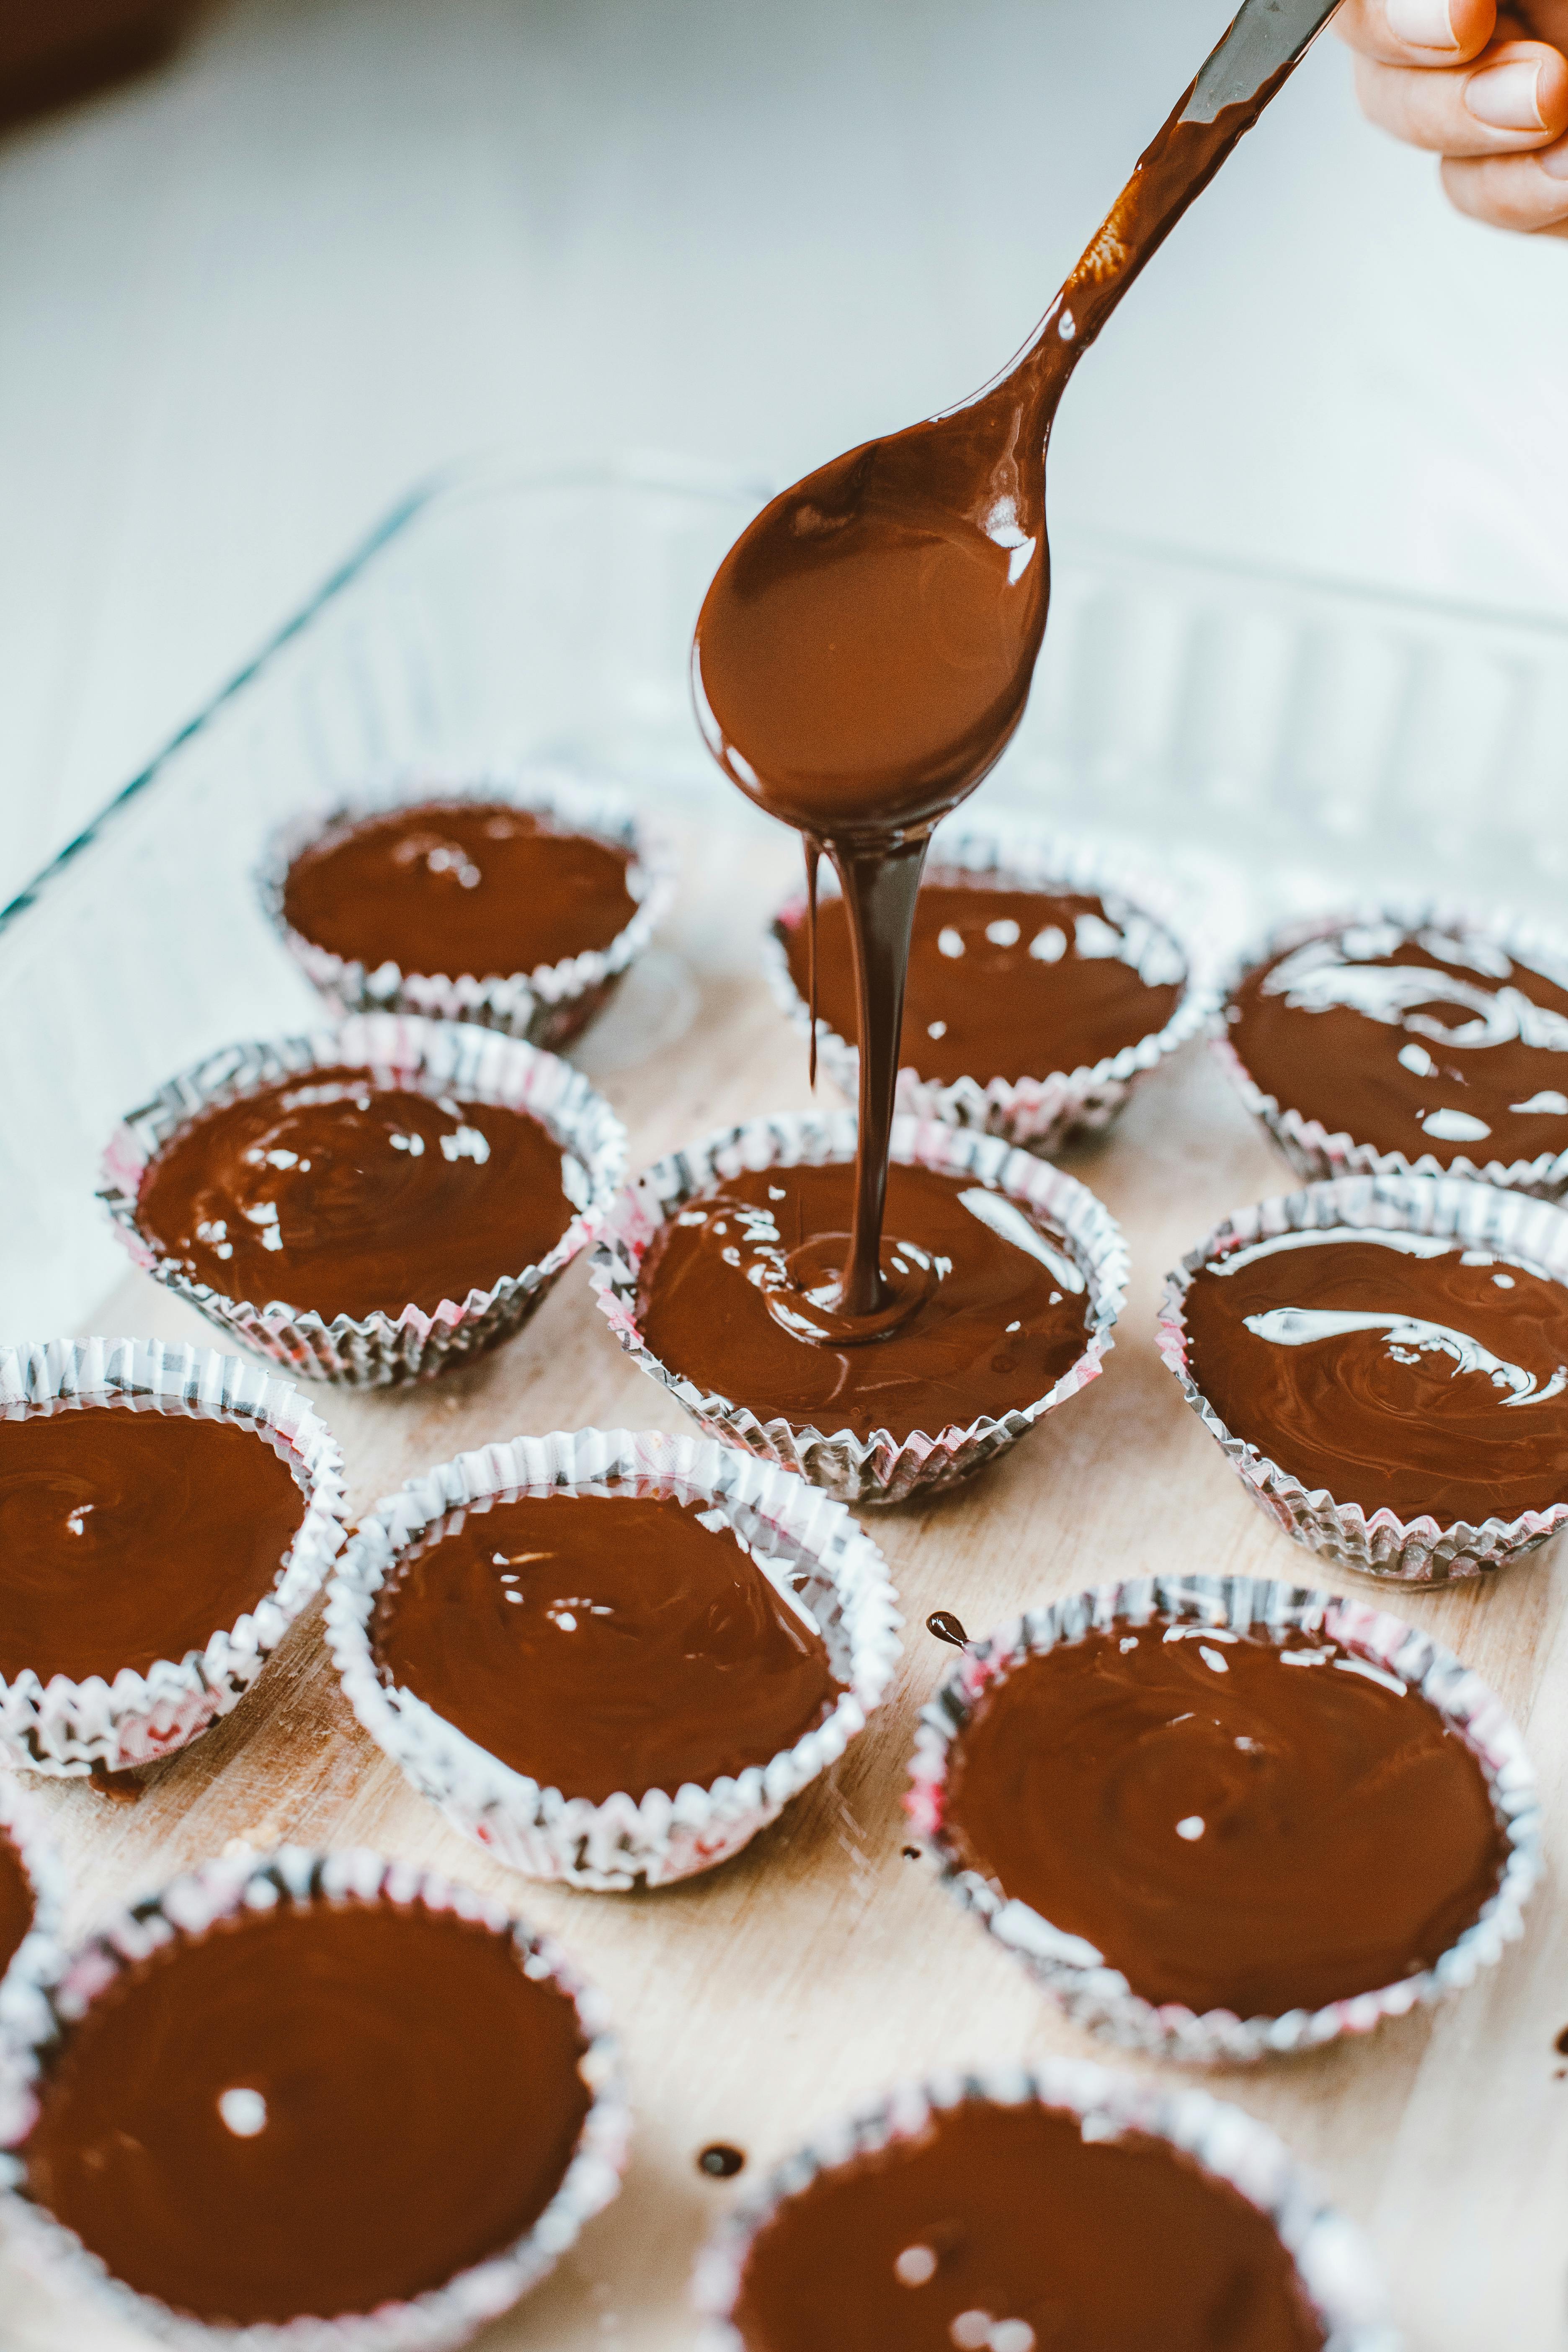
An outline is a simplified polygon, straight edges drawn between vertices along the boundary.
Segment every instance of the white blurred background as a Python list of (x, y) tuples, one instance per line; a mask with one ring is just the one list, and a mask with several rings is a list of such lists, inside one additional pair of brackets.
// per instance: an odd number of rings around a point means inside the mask
[[(452, 457), (506, 438), (552, 458), (633, 447), (738, 460), (788, 478), (850, 443), (964, 395), (1018, 345), (1231, 9), (1213, 0), (218, 0), (163, 68), (82, 105), (0, 134), (0, 901), (28, 877), (266, 635), (408, 481)], [(1518, 609), (1568, 613), (1568, 245), (1504, 239), (1447, 212), (1430, 162), (1387, 145), (1355, 116), (1345, 54), (1325, 40), (1152, 268), (1075, 383), (1052, 454), (1052, 519), (1254, 561)]]

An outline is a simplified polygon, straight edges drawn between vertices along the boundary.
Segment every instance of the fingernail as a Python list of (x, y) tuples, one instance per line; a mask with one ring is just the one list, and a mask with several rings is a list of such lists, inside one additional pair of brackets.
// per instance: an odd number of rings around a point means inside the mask
[(1499, 65), (1470, 75), (1464, 94), (1466, 107), (1475, 119), (1489, 127), (1514, 131), (1537, 131), (1545, 128), (1537, 100), (1541, 67), (1525, 59)]
[(1386, 21), (1393, 37), (1411, 46), (1452, 51), (1459, 47), (1452, 27), (1448, 0), (1386, 0)]
[(1553, 179), (1561, 181), (1568, 180), (1568, 139), (1563, 139), (1552, 147), (1539, 152), (1538, 160), (1542, 169)]

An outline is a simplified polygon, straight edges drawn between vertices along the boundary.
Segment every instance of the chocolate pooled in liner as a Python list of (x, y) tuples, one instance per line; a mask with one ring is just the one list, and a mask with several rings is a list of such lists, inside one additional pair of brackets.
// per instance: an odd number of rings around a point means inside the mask
[(159, 1659), (177, 1664), (236, 1622), (269, 1593), (307, 1513), (308, 1502), (286, 1445), (253, 1423), (206, 1412), (133, 1410), (126, 1403), (105, 1403), (0, 1417), (0, 1678), (12, 1682), (29, 1668), (45, 1685), (57, 1675), (79, 1683), (97, 1675), (109, 1684), (126, 1667), (144, 1675)]
[(895, 1161), (889, 1168), (883, 1257), (885, 1307), (870, 1325), (842, 1313), (836, 1291), (848, 1255), (857, 1170), (847, 1162), (746, 1170), (673, 1213), (644, 1259), (637, 1296), (637, 1320), (647, 1346), (668, 1370), (766, 1421), (777, 1415), (828, 1433), (931, 1434), (1038, 1403), (1088, 1347), (1088, 1285), (1068, 1244), (998, 1189), (974, 1179)]
[[(1151, 984), (1129, 952), (1128, 924), (1137, 920), (1147, 934), (1149, 920), (1093, 893), (1013, 886), (1003, 870), (994, 881), (940, 866), (925, 875), (916, 904), (899, 1060), (922, 1080), (948, 1086), (960, 1078), (1017, 1080), (1090, 1067), (1164, 1028), (1180, 1003), (1184, 971), (1173, 940), (1173, 980)], [(818, 1015), (851, 1045), (858, 1034), (851, 936), (844, 900), (824, 898), (817, 914), (816, 998)], [(791, 976), (802, 1000), (811, 999), (809, 926), (805, 920), (781, 928)]]
[(1568, 1287), (1512, 1257), (1445, 1237), (1395, 1230), (1347, 1226), (1285, 1233), (1225, 1254), (1196, 1271), (1183, 1301), (1189, 1374), (1227, 1428), (1313, 1492), (1325, 1487), (1338, 1503), (1392, 1511), (1406, 1522), (1428, 1514), (1444, 1526), (1511, 1518), (1568, 1500)]
[(637, 911), (628, 882), (630, 851), (506, 803), (464, 800), (408, 805), (336, 826), (293, 859), (282, 887), (283, 918), (299, 935), (369, 971), (391, 961), (408, 973), (506, 978), (608, 948)]
[(563, 2182), (591, 2101), (578, 2067), (585, 2046), (573, 2001), (552, 1983), (527, 1977), (510, 1937), (447, 1912), (325, 1901), (240, 1914), (133, 1964), (86, 2009), (41, 2082), (39, 2116), (22, 2148), (26, 2194), (73, 2231), (119, 2280), (186, 2315), (230, 2326), (364, 2312), (426, 2292), (510, 2246), (532, 2226)]
[(1201, 1625), (1166, 1625), (1100, 1630), (1026, 1658), (985, 1691), (952, 1747), (942, 1826), (961, 1861), (1063, 1933), (1084, 1939), (1148, 2002), (1251, 2016), (1281, 2016), (1397, 1984), (1431, 1968), (1477, 1917), (1498, 1886), (1508, 1850), (1478, 1758), (1423, 1696), (1331, 1638), (1292, 1630), (1279, 1642)]
[(222, 1296), (260, 1305), (277, 1298), (330, 1319), (399, 1314), (410, 1303), (430, 1312), (542, 1262), (565, 1232), (575, 1212), (563, 1186), (563, 1147), (541, 1121), (504, 1106), (382, 1084), (363, 1067), (314, 1068), (202, 1112), (170, 1139), (146, 1170), (138, 1195), (137, 1223), (148, 1240)]
[(951, 2352), (954, 2347), (1016, 2352), (1319, 2352), (1325, 2340), (1289, 2253), (1267, 2219), (1237, 2192), (1163, 2142), (1135, 2131), (1087, 2141), (1079, 2116), (1031, 2102), (1012, 2107), (974, 2099), (933, 2113), (921, 2133), (818, 2174), (763, 2222), (748, 2252), (731, 2317), (746, 2352)]
[(1499, 940), (1475, 929), (1430, 922), (1413, 929), (1390, 919), (1356, 923), (1300, 941), (1253, 970), (1236, 989), (1227, 1011), (1228, 1039), (1253, 1081), (1279, 1106), (1352, 1140), (1417, 1162), (1512, 1165), (1568, 1150), (1568, 987), (1516, 960)]
[(720, 1515), (667, 1496), (523, 1496), (467, 1510), (408, 1558), (377, 1600), (369, 1633), (383, 1681), (409, 1690), (477, 1744), (542, 1788), (601, 1803), (618, 1791), (639, 1801), (648, 1790), (703, 1786), (771, 1762), (830, 1715), (841, 1691), (821, 1635), (753, 1561)]

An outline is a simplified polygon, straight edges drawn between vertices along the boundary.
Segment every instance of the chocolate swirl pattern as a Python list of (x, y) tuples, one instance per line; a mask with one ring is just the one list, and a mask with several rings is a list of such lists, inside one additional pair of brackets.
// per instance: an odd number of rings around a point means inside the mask
[(1155, 1620), (1103, 1629), (1019, 1661), (982, 1694), (949, 1757), (942, 1830), (959, 1862), (1037, 1916), (1040, 1946), (1090, 1968), (1101, 1958), (1145, 2001), (1249, 2018), (1321, 2008), (1430, 1970), (1498, 1890), (1508, 1848), (1479, 1764), (1466, 1742), (1416, 1688), (1327, 1634), (1293, 1627), (1274, 1637)]
[(1387, 919), (1353, 924), (1290, 944), (1247, 974), (1227, 1007), (1227, 1035), (1247, 1073), (1280, 1109), (1406, 1161), (1508, 1167), (1568, 1150), (1568, 975), (1533, 968), (1481, 930), (1434, 919), (1414, 925)]
[(1339, 1503), (1451, 1523), (1506, 1519), (1568, 1499), (1568, 1288), (1517, 1257), (1438, 1235), (1346, 1225), (1277, 1234), (1215, 1257), (1194, 1273), (1184, 1304), (1189, 1374), (1227, 1429), (1312, 1489), (1326, 1488)]
[(137, 1201), (137, 1222), (146, 1238), (222, 1296), (261, 1303), (279, 1298), (328, 1319), (456, 1303), (544, 1258), (568, 1228), (587, 1181), (542, 1123), (502, 1105), (378, 1083), (366, 1068), (323, 1066), (205, 1111), (168, 1140), (144, 1174)]

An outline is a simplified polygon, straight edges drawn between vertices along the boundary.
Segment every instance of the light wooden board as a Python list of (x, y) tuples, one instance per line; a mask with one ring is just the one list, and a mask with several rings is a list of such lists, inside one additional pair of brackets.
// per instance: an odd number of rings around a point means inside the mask
[[(896, 1695), (844, 1760), (733, 1864), (657, 1895), (605, 1896), (533, 1885), (501, 1870), (449, 1829), (357, 1727), (331, 1674), (313, 1608), (236, 1715), (153, 1775), (139, 1803), (118, 1807), (80, 1783), (41, 1788), (74, 1884), (71, 1927), (236, 1840), (371, 1845), (481, 1885), (555, 1933), (609, 1996), (624, 2041), (637, 2128), (626, 2190), (542, 2288), (481, 2339), (490, 2352), (666, 2351), (691, 2341), (686, 2280), (699, 2240), (735, 2190), (696, 2171), (696, 2152), (719, 2138), (748, 2152), (742, 2188), (832, 2116), (892, 2081), (942, 2064), (1069, 2052), (1129, 2063), (1061, 2021), (1005, 1953), (938, 1890), (929, 1864), (903, 1858), (900, 1803), (915, 1715), (952, 1657), (922, 1627), (939, 1605), (980, 1633), (1027, 1604), (1152, 1568), (1281, 1575), (1344, 1587), (1257, 1514), (1156, 1356), (1152, 1324), (1163, 1273), (1226, 1211), (1290, 1182), (1202, 1048), (1145, 1082), (1110, 1139), (1070, 1160), (1125, 1225), (1135, 1265), (1131, 1296), (1105, 1377), (965, 1490), (867, 1517), (901, 1593), (909, 1632)], [(1568, 2021), (1568, 1927), (1551, 1878), (1533, 1902), (1526, 1938), (1468, 1994), (1358, 2042), (1225, 2076), (1214, 2085), (1279, 2131), (1373, 2239), (1413, 2352), (1542, 2352), (1562, 2342), (1568, 2086), (1553, 2042)], [(802, 1051), (755, 976), (755, 930), (792, 867), (748, 839), (707, 845), (676, 927), (584, 1050), (631, 1129), (634, 1166), (733, 1117), (806, 1103)], [(386, 1396), (316, 1392), (346, 1449), (354, 1507), (466, 1445), (554, 1426), (682, 1426), (678, 1409), (620, 1357), (577, 1265), (518, 1342), (447, 1382)], [(1390, 1600), (1500, 1686), (1522, 1721), (1545, 1790), (1552, 1862), (1561, 1874), (1568, 1748), (1568, 1643), (1563, 1562), (1548, 1550), (1496, 1580)], [(0, 2247), (0, 2342), (7, 2352), (128, 2352), (140, 2338), (33, 2285)], [(100, 1329), (210, 1339), (206, 1326), (135, 1275), (105, 1307)]]

